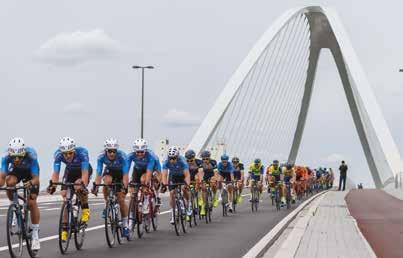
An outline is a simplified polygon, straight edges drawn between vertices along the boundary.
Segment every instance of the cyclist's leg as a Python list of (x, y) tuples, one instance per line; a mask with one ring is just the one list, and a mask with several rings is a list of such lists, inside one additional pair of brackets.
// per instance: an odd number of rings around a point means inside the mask
[[(107, 174), (105, 170), (104, 174), (103, 179), (104, 184), (109, 185), (111, 185), (113, 180), (111, 174), (110, 176), (108, 172)], [(109, 193), (109, 188), (107, 187), (103, 187), (103, 190), (104, 200), (107, 201)]]
[[(15, 175), (11, 173), (9, 173), (6, 178), (6, 183), (7, 187), (12, 187), (16, 186), (21, 179), (18, 178), (17, 175)], [(12, 191), (7, 191), (7, 196), (10, 201), (14, 200), (13, 199), (13, 195)]]

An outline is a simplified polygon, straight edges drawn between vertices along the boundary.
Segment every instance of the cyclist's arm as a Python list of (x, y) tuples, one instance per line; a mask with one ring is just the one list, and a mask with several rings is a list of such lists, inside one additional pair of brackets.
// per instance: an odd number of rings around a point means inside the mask
[(60, 158), (56, 156), (54, 162), (53, 166), (53, 170), (54, 172), (52, 173), (51, 180), (53, 183), (59, 182), (59, 177), (61, 165), (61, 160)]
[(165, 185), (169, 184), (168, 183), (168, 168), (166, 164), (166, 162), (164, 162), (162, 169), (162, 183)]
[(3, 186), (5, 184), (5, 180), (7, 173), (6, 171), (8, 170), (8, 163), (6, 158), (4, 157), (3, 156), (1, 160), (0, 175), (0, 186)]
[(122, 179), (124, 187), (127, 188), (128, 186), (129, 181), (129, 177), (128, 173), (124, 174), (123, 175), (123, 179)]
[(185, 169), (184, 171), (185, 179), (185, 183), (188, 185), (190, 185), (190, 174), (189, 169)]
[(126, 156), (126, 154), (123, 158), (123, 164), (122, 168), (123, 176), (123, 184), (126, 189), (128, 188), (129, 180), (129, 165), (128, 160)]
[(2, 171), (0, 171), (0, 187), (2, 187), (5, 183), (6, 173), (5, 173)]
[(101, 183), (102, 175), (102, 171), (104, 166), (103, 161), (103, 159), (101, 155), (100, 155), (97, 160), (97, 167), (96, 171), (95, 184), (99, 184)]

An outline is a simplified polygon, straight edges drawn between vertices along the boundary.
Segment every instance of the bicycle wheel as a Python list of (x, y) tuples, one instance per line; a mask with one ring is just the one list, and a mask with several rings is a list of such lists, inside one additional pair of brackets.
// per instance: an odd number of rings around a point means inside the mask
[[(62, 206), (59, 221), (59, 248), (62, 254), (64, 254), (67, 252), (71, 238), (72, 232), (72, 213), (69, 209), (67, 204), (65, 202)], [(67, 236), (65, 241), (62, 240), (62, 237), (63, 231), (67, 232)], [(66, 221), (64, 224), (64, 219), (66, 219)]]
[(209, 222), (210, 209), (210, 205), (209, 194), (208, 191), (205, 195), (204, 205), (205, 207), (204, 206), (205, 212), (205, 218), (204, 216), (206, 224), (210, 223)]
[(197, 194), (197, 192), (193, 192), (192, 203), (192, 208), (193, 210), (192, 215), (193, 223), (196, 227), (197, 225), (197, 218), (199, 211), (198, 192)]
[(254, 199), (255, 212), (257, 212), (259, 204), (260, 198), (260, 193), (258, 188), (256, 186), (255, 188), (255, 201)]
[(183, 197), (181, 197), (181, 200), (176, 204), (180, 206), (176, 207), (178, 208), (180, 221), (183, 234), (187, 232), (187, 212), (186, 214), (187, 208), (184, 201)]
[(135, 201), (131, 199), (130, 202), (129, 207), (128, 220), (129, 234), (128, 241), (132, 241), (134, 239), (134, 235), (135, 235), (137, 221), (136, 220), (136, 216), (135, 205), (136, 207)]
[(22, 256), (23, 252), (23, 231), (22, 224), (23, 222), (20, 213), (17, 208), (15, 204), (10, 204), (7, 214), (7, 240), (9, 252), (11, 257), (16, 258), (18, 258)]
[(32, 231), (30, 217), (29, 213), (29, 209), (25, 207), (24, 210), (23, 214), (24, 214), (23, 218), (24, 224), (23, 233), (24, 231), (24, 236), (28, 253), (30, 256), (32, 258), (36, 257), (38, 252), (37, 250), (32, 250)]
[(213, 205), (212, 201), (213, 199), (211, 189), (208, 194), (209, 198), (208, 199), (208, 211), (209, 209), (208, 216), (208, 220), (211, 224), (212, 218)]
[(228, 194), (227, 190), (223, 190), (221, 197), (222, 197), (222, 209), (223, 215), (224, 217), (228, 215)]
[(108, 203), (106, 207), (106, 215), (104, 220), (105, 230), (105, 235), (107, 243), (110, 248), (114, 247), (116, 244), (116, 232), (117, 230), (115, 222), (116, 220), (114, 211), (112, 206)]
[(151, 218), (152, 226), (154, 231), (157, 231), (159, 223), (159, 211), (154, 205), (154, 208), (152, 210), (152, 214)]
[(116, 234), (116, 238), (118, 243), (121, 244), (123, 243), (122, 240), (122, 221), (120, 210), (120, 206), (118, 205), (114, 207), (115, 212), (115, 216)]
[(237, 188), (236, 187), (233, 191), (233, 200), (232, 204), (233, 208), (233, 213), (236, 213), (237, 199), (238, 201), (239, 192)]
[(177, 206), (178, 201), (176, 199), (176, 205), (173, 205), (172, 211), (173, 219), (173, 225), (176, 235), (179, 236), (180, 234), (179, 226), (180, 216), (180, 206), (178, 210), (178, 204)]
[(252, 185), (251, 198), (251, 206), (252, 212), (255, 212), (255, 208), (254, 204), (255, 200), (255, 191), (253, 186)]
[(77, 208), (76, 213), (74, 216), (75, 231), (74, 234), (75, 245), (77, 250), (81, 250), (84, 242), (86, 232), (85, 231), (87, 226), (86, 223), (82, 223), (81, 221), (82, 209), (80, 204), (79, 204), (75, 207)]
[(142, 238), (142, 237), (144, 233), (144, 229), (145, 229), (143, 221), (143, 215), (140, 208), (137, 205), (136, 210), (136, 218), (137, 234), (138, 238)]

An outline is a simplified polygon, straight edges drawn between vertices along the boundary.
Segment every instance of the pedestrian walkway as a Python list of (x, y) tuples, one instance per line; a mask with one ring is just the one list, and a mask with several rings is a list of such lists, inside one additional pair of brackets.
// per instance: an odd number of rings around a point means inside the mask
[(270, 248), (263, 257), (287, 258), (288, 257), (305, 258), (341, 257), (346, 258), (352, 257), (357, 258), (363, 258), (376, 257), (369, 245), (359, 230), (355, 220), (350, 214), (345, 201), (345, 197), (348, 191), (342, 192), (334, 191), (330, 191), (320, 197), (305, 208), (292, 224), (291, 223), (285, 231), (286, 236), (279, 237), (280, 244), (277, 243), (277, 247)]

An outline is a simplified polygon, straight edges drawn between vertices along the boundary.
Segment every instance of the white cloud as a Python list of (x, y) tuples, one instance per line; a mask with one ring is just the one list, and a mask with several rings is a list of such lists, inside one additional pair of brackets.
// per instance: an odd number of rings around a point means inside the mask
[(343, 156), (343, 155), (337, 153), (333, 153), (335, 154), (332, 154), (325, 158), (324, 161), (331, 163), (340, 162), (346, 159)]
[(83, 104), (76, 102), (72, 102), (74, 103), (66, 104), (68, 105), (64, 106), (63, 111), (65, 113), (86, 113), (86, 112), (85, 108)]
[(48, 64), (66, 66), (70, 66), (80, 64), (88, 61), (109, 59), (118, 55), (121, 50), (121, 46), (119, 42), (110, 38), (101, 28), (86, 32), (78, 31), (70, 33), (61, 33), (46, 41), (35, 53), (35, 59), (41, 62)]
[(195, 126), (200, 124), (200, 118), (195, 116), (188, 112), (180, 110), (174, 108), (169, 110), (168, 111), (164, 116), (164, 123), (170, 126), (179, 127)]

